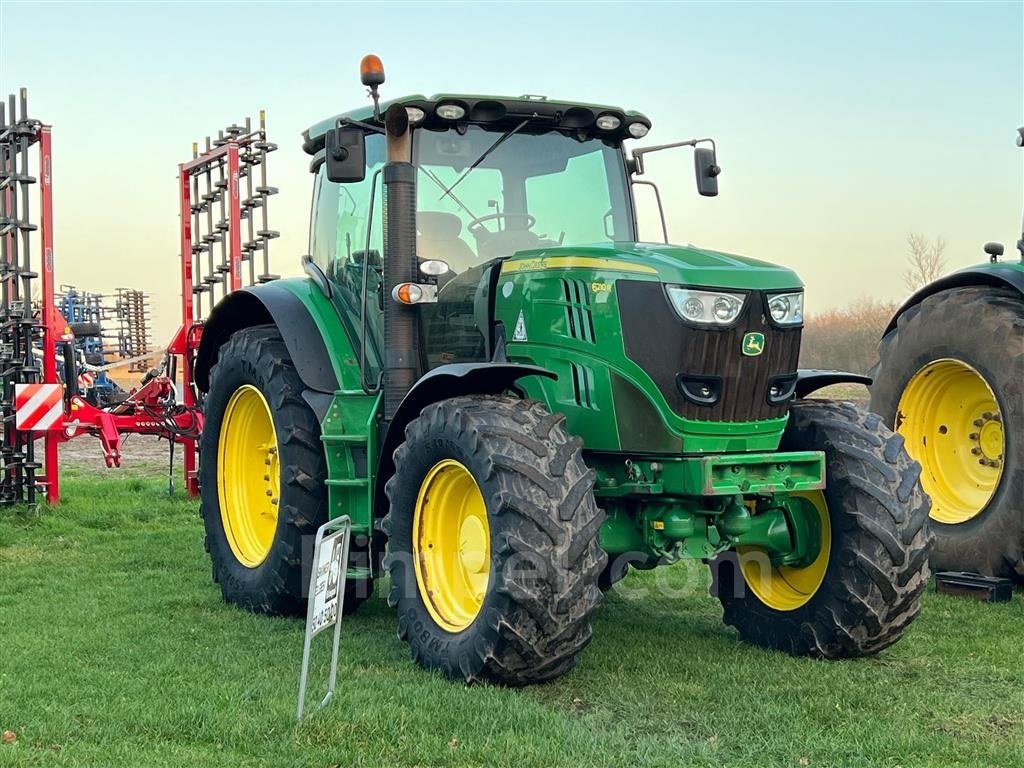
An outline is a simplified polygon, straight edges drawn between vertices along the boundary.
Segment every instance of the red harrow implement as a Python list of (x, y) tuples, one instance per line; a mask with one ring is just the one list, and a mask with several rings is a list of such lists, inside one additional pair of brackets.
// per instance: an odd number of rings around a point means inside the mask
[[(278, 191), (266, 183), (266, 156), (277, 147), (266, 139), (264, 112), (260, 112), (259, 127), (231, 125), (201, 152), (194, 143), (192, 159), (179, 165), (182, 323), (165, 351), (161, 365), (146, 372), (140, 384), (123, 401), (102, 408), (90, 404), (80, 390), (73, 334), (54, 304), (51, 127), (28, 117), (25, 89), (17, 100), (12, 94), (6, 109), (0, 104), (0, 381), (0, 412), (3, 422), (3, 442), (0, 448), (0, 504), (35, 503), (41, 490), (49, 503), (59, 502), (58, 444), (88, 434), (100, 439), (107, 466), (120, 466), (122, 434), (148, 434), (169, 440), (171, 468), (176, 444), (182, 444), (186, 487), (191, 495), (197, 494), (197, 442), (203, 423), (199, 394), (192, 380), (192, 365), (206, 315), (218, 299), (245, 286), (277, 278), (269, 272), (269, 242), (279, 235), (267, 227), (267, 199)], [(122, 346), (132, 350), (130, 369), (146, 370), (142, 357), (150, 354), (147, 307), (141, 291), (118, 290), (118, 303), (127, 319), (120, 335)], [(37, 149), (36, 165), (41, 179), (39, 224), (30, 215), (30, 187), (39, 180), (29, 174), (31, 148)], [(37, 271), (32, 247), (35, 239), (42, 254), (41, 276)], [(35, 440), (44, 441), (44, 461), (36, 460)], [(58, 359), (64, 368), (58, 375)]]
[[(48, 425), (44, 431), (44, 463), (36, 458), (35, 433), (16, 428), (16, 406), (18, 392), (41, 383), (56, 382), (56, 339), (64, 332), (65, 324), (57, 322), (53, 305), (53, 239), (51, 127), (28, 117), (27, 92), (22, 88), (19, 99), (10, 94), (6, 107), (0, 102), (0, 376), (3, 385), (0, 401), (3, 423), (3, 439), (0, 455), (2, 474), (0, 481), (0, 503), (35, 503), (38, 488), (45, 488), (48, 498), (57, 499), (57, 439)], [(32, 223), (30, 190), (40, 179), (30, 174), (30, 153), (36, 156), (36, 172), (41, 176), (39, 224)], [(42, 251), (41, 306), (37, 314), (32, 301), (35, 280), (40, 279), (32, 252), (33, 240)], [(37, 344), (43, 349), (41, 359), (33, 353)]]

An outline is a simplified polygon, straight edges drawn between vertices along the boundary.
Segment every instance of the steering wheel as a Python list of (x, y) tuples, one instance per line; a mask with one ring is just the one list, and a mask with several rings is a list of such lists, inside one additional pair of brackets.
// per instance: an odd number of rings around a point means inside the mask
[(526, 230), (531, 229), (536, 223), (536, 217), (530, 214), (512, 213), (493, 213), (475, 218), (467, 224), (467, 229), (474, 237), (478, 239), (495, 234), (483, 226), (484, 222), (506, 219), (526, 220)]

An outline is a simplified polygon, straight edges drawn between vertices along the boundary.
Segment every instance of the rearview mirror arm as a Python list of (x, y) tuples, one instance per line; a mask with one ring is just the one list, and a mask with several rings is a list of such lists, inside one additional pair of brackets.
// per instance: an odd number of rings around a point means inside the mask
[(365, 131), (382, 134), (386, 133), (385, 129), (381, 126), (377, 126), (372, 124), (346, 117), (341, 117), (336, 120), (335, 129), (347, 126), (359, 127)]
[(712, 138), (703, 138), (685, 141), (639, 148), (632, 150), (632, 157), (636, 164), (636, 173), (641, 176), (644, 172), (644, 167), (643, 156), (650, 153), (674, 148), (687, 147), (695, 147), (699, 144), (706, 143), (710, 144), (713, 152), (717, 154), (715, 142)]

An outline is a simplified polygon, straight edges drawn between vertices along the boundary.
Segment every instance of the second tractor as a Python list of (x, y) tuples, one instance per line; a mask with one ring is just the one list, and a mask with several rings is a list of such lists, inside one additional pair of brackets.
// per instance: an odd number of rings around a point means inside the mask
[[(931, 500), (936, 544), (932, 564), (939, 570), (971, 571), (1024, 583), (1024, 235), (1022, 231), (1018, 259), (999, 261), (1005, 250), (1001, 243), (987, 243), (988, 262), (963, 269), (923, 287), (907, 300), (890, 323), (879, 345), (879, 362), (872, 371), (871, 408), (907, 440), (907, 449), (923, 466), (922, 483)], [(1024, 148), (1024, 130), (1019, 128), (1017, 145)]]

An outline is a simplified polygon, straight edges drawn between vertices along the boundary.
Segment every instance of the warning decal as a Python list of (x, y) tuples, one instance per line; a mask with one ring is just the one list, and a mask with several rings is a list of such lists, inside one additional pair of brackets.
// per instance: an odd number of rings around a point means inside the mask
[(513, 334), (513, 340), (523, 342), (527, 341), (527, 334), (523, 310), (520, 310)]

